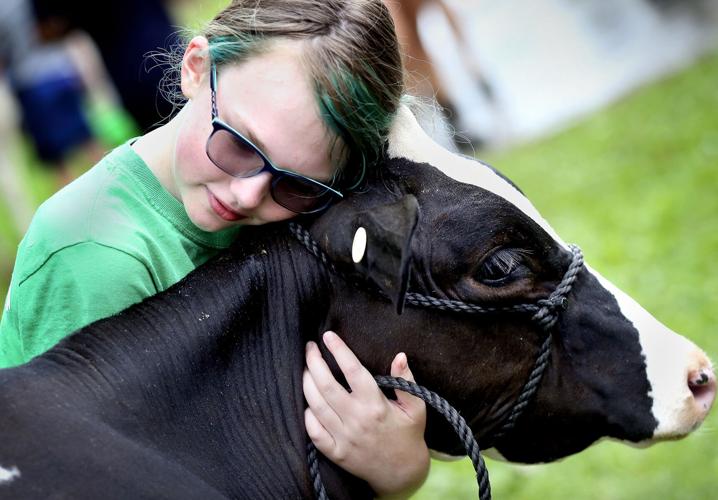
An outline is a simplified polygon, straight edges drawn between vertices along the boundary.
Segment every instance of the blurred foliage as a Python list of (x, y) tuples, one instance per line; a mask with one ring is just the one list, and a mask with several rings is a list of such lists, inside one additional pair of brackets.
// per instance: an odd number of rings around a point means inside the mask
[[(676, 76), (647, 87), (552, 138), (510, 151), (482, 156), (517, 183), (566, 241), (579, 243), (591, 265), (631, 295), (667, 325), (699, 343), (715, 360), (718, 356), (718, 337), (712, 332), (718, 319), (718, 259), (718, 56), (710, 56)], [(606, 441), (559, 463), (534, 466), (518, 466), (487, 460), (496, 499), (565, 499), (608, 500), (649, 498), (672, 499), (715, 499), (718, 482), (717, 423), (716, 410), (699, 431), (687, 439), (639, 450)], [(434, 462), (429, 479), (415, 499), (476, 498), (476, 486), (469, 460), (452, 463)], [(37, 161), (25, 142), (20, 141), (12, 152), (34, 206), (49, 196), (54, 188), (52, 179)], [(20, 235), (11, 225), (6, 200), (0, 200), (0, 297), (4, 297)], [(179, 14), (182, 24), (197, 28), (209, 12), (217, 12), (227, 1), (208, 0), (184, 3)], [(112, 123), (126, 126), (123, 116), (99, 111), (93, 122), (109, 142), (117, 142)], [(88, 166), (84, 158), (72, 160), (78, 175)]]

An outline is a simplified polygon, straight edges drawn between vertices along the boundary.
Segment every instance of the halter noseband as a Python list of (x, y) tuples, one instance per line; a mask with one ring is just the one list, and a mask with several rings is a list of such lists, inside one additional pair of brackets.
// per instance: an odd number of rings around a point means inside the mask
[[(552, 341), (552, 329), (558, 321), (560, 313), (567, 306), (567, 298), (579, 272), (583, 265), (583, 254), (577, 245), (568, 245), (572, 255), (572, 260), (558, 285), (547, 298), (530, 303), (496, 307), (467, 303), (461, 301), (442, 299), (411, 292), (406, 294), (406, 302), (414, 306), (437, 309), (443, 311), (471, 314), (488, 314), (515, 313), (532, 314), (531, 320), (537, 323), (545, 335), (532, 370), (509, 414), (493, 437), (494, 443), (505, 436), (513, 427), (536, 392), (549, 360)], [(392, 388), (403, 390), (421, 398), (446, 417), (453, 426), (463, 443), (476, 469), (479, 486), (479, 499), (490, 500), (491, 496), (487, 471), (473, 434), (463, 418), (442, 398), (425, 388), (399, 378), (383, 376), (374, 377), (381, 387)], [(332, 273), (341, 274), (305, 228), (294, 222), (290, 222), (289, 227), (291, 234), (326, 266)], [(316, 450), (310, 441), (309, 452), (310, 470), (312, 474), (315, 491), (320, 500), (328, 498), (321, 482), (316, 459)]]

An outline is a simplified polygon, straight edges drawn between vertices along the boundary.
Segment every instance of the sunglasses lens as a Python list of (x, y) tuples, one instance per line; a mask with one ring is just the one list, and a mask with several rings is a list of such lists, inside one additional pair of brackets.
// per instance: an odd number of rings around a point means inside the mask
[(213, 131), (208, 140), (207, 145), (207, 155), (213, 163), (228, 174), (238, 177), (248, 177), (256, 174), (264, 167), (264, 160), (250, 144), (226, 130), (218, 128)]
[(277, 203), (290, 210), (296, 213), (304, 214), (318, 211), (327, 207), (334, 197), (333, 193), (324, 187), (304, 179), (287, 175), (283, 175), (274, 179), (272, 186), (272, 196)]

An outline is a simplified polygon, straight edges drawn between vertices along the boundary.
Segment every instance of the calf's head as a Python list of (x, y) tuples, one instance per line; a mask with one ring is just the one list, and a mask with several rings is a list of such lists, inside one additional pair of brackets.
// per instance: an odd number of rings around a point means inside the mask
[[(580, 451), (603, 436), (641, 444), (686, 436), (704, 420), (715, 396), (716, 384), (709, 358), (692, 343), (667, 328), (587, 265), (581, 268), (553, 331), (550, 359), (537, 393), (511, 432), (498, 440), (493, 437), (509, 413), (534, 366), (544, 334), (529, 315), (514, 313), (471, 315), (403, 305), (407, 292), (487, 306), (534, 303), (549, 296), (564, 276), (572, 258), (570, 250), (515, 186), (485, 164), (450, 153), (434, 144), (418, 126), (410, 111), (402, 108), (393, 128), (386, 163), (364, 192), (349, 197), (313, 223), (311, 233), (347, 278), (334, 279), (338, 299), (333, 302), (326, 327), (339, 330), (369, 369), (384, 374), (395, 352), (406, 351), (418, 382), (441, 394), (460, 410), (483, 446), (492, 446), (508, 460), (527, 462), (549, 461)], [(426, 436), (430, 447), (445, 454), (461, 454), (461, 448), (448, 428), (431, 413)], [(367, 234), (366, 246), (355, 236), (360, 226)]]

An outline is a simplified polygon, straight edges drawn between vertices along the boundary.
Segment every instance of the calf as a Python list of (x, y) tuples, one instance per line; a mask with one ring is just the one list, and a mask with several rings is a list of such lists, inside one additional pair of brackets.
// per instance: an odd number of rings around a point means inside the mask
[[(417, 381), (445, 397), (465, 416), (480, 444), (511, 460), (525, 462), (549, 461), (577, 452), (603, 436), (642, 444), (687, 435), (705, 419), (715, 394), (715, 379), (708, 358), (690, 342), (667, 329), (589, 267), (580, 267), (551, 337), (548, 365), (535, 395), (510, 432), (497, 436), (533, 368), (545, 334), (527, 314), (501, 312), (479, 316), (405, 305), (406, 297), (429, 296), (438, 301), (456, 301), (498, 308), (546, 300), (563, 279), (573, 255), (516, 187), (485, 165), (445, 152), (426, 139), (410, 112), (403, 108), (395, 122), (385, 163), (363, 192), (350, 196), (320, 217), (303, 220), (327, 265), (292, 236), (282, 224), (247, 229), (238, 244), (163, 293), (83, 329), (24, 366), (0, 371), (0, 497), (43, 498), (54, 495), (81, 498), (305, 498), (314, 496), (307, 467), (301, 384), (304, 344), (329, 328), (339, 332), (365, 365), (374, 373), (385, 373), (395, 352), (406, 351)], [(319, 464), (331, 498), (360, 498), (372, 495), (367, 486), (322, 458)], [(461, 454), (459, 444), (447, 426), (430, 413), (425, 438), (432, 449), (445, 454)], [(352, 252), (356, 232), (362, 226), (369, 241)]]

